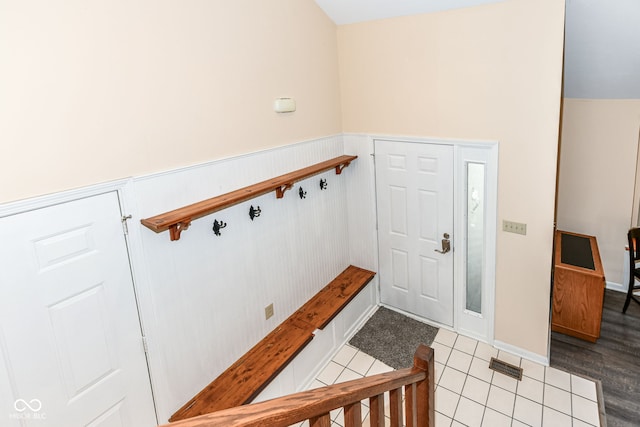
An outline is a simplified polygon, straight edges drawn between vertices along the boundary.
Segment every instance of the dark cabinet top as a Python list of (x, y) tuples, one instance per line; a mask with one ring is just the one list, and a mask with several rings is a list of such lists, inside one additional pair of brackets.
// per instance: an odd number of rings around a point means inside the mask
[(561, 233), (561, 261), (562, 263), (576, 266), (592, 270), (595, 270), (595, 266), (592, 251), (590, 237), (580, 236), (573, 234)]

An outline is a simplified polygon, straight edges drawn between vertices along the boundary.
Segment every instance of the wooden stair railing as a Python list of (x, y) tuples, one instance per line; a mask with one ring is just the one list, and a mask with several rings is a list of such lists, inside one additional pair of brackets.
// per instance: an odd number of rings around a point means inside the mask
[[(370, 411), (370, 427), (385, 427), (384, 394), (389, 392), (390, 414), (390, 426), (395, 427), (435, 427), (434, 356), (433, 349), (425, 345), (420, 345), (415, 352), (413, 367), (289, 395), (263, 402), (236, 407), (167, 424), (164, 427), (203, 427), (226, 426), (259, 427), (285, 427), (308, 420), (310, 427), (331, 427), (330, 411), (344, 407), (344, 427), (362, 427), (361, 401), (368, 399)], [(404, 386), (404, 406), (402, 395)]]

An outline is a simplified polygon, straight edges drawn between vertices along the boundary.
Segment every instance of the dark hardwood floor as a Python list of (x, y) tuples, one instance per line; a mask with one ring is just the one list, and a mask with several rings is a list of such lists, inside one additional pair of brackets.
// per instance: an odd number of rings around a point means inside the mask
[(640, 305), (632, 301), (626, 314), (621, 313), (626, 294), (606, 289), (600, 338), (594, 344), (576, 338), (553, 332), (551, 342), (551, 353), (550, 362), (551, 366), (601, 381), (608, 427), (627, 426), (640, 426)]

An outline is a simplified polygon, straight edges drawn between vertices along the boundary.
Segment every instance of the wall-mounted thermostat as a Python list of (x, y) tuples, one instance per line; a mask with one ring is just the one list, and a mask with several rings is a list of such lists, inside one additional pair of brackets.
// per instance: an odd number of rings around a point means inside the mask
[(296, 103), (294, 99), (290, 98), (277, 98), (274, 102), (274, 108), (275, 112), (279, 113), (283, 113), (296, 111)]

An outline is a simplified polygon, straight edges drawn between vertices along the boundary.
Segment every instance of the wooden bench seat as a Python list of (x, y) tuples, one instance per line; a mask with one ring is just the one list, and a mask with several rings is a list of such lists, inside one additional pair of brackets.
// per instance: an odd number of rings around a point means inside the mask
[(376, 273), (353, 266), (350, 266), (327, 285), (297, 311), (291, 316), (302, 319), (315, 327), (315, 329), (324, 329), (331, 321), (359, 292), (373, 277)]
[(313, 338), (315, 329), (323, 329), (374, 277), (376, 273), (353, 266), (349, 266), (338, 276), (232, 365), (169, 418), (172, 422), (245, 404), (251, 402)]

